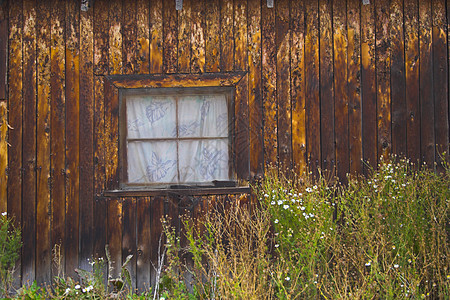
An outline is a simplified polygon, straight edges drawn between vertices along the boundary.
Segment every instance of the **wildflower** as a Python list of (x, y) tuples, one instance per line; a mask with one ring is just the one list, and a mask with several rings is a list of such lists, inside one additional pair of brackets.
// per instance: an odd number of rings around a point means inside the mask
[(286, 281), (290, 281), (290, 277), (286, 277), (285, 279)]
[(370, 261), (366, 263), (365, 266), (371, 266), (371, 261)]
[(270, 196), (268, 194), (264, 194), (264, 198), (265, 196), (266, 198)]
[(450, 275), (447, 275), (447, 279), (450, 280)]
[(75, 284), (75, 289), (80, 289), (81, 287), (78, 283), (76, 286)]
[(282, 205), (283, 204), (283, 200), (278, 200), (278, 205)]
[(299, 208), (303, 211), (305, 210), (305, 207), (303, 206)]
[(6, 216), (7, 214), (7, 212), (3, 212), (2, 215), (2, 216)]
[(275, 244), (275, 248), (278, 248), (279, 246), (279, 244)]
[(314, 189), (316, 190), (318, 188), (317, 185), (314, 185), (313, 188)]
[(89, 291), (93, 290), (93, 286), (91, 285), (86, 288), (86, 292), (91, 292)]
[(399, 268), (399, 265), (398, 264), (394, 264), (394, 268)]
[(305, 189), (307, 190), (306, 191), (309, 193), (313, 192), (311, 191), (313, 190), (309, 187)]
[(289, 205), (284, 205), (283, 207), (285, 210), (289, 208)]
[(395, 244), (393, 247), (392, 245), (392, 249), (395, 250), (396, 249)]
[(274, 221), (275, 224), (279, 223), (279, 221), (280, 220), (276, 219)]
[[(408, 259), (408, 263), (411, 263), (413, 261), (410, 259)], [(449, 279), (450, 274), (448, 277)]]
[(63, 294), (67, 294), (72, 290), (70, 288), (66, 288), (65, 293)]
[(276, 204), (275, 201), (271, 201), (271, 205), (275, 205)]

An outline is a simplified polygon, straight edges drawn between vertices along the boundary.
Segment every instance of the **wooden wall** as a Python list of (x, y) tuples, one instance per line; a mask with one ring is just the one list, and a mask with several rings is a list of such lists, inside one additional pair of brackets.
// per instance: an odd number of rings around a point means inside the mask
[(104, 246), (107, 242), (117, 265), (130, 253), (135, 254), (130, 266), (134, 285), (141, 289), (155, 279), (150, 262), (156, 260), (161, 227), (160, 216), (167, 213), (176, 219), (186, 206), (193, 215), (213, 200), (230, 202), (231, 196), (205, 197), (127, 197), (109, 198), (104, 195), (117, 162), (117, 147), (108, 146), (117, 138), (117, 125), (110, 116), (114, 112), (106, 95), (105, 75), (138, 74), (248, 72), (248, 121), (251, 176), (262, 175), (268, 164), (302, 173), (306, 167), (327, 169), (344, 179), (346, 174), (367, 172), (364, 162), (375, 164), (381, 155), (400, 154), (431, 165), (440, 161), (439, 153), (449, 149), (449, 37), (450, 1), (378, 0), (364, 6), (361, 0), (275, 0), (275, 8), (268, 8), (265, 0), (183, 0), (183, 10), (175, 11), (175, 0), (95, 0), (94, 6), (82, 12), (80, 1), (70, 0), (4, 0), (0, 4), (0, 211), (7, 211), (23, 229), (24, 248), (17, 269), (17, 282), (48, 282), (58, 271), (52, 264), (52, 248), (60, 244), (62, 270), (73, 276), (75, 267), (90, 268), (87, 259), (95, 255), (104, 256)]

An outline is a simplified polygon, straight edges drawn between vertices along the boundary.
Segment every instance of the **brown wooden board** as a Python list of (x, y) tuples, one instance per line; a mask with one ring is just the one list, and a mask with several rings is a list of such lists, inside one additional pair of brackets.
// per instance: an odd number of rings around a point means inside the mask
[(8, 130), (7, 107), (7, 101), (0, 101), (0, 212), (7, 212), (7, 186), (8, 176), (7, 172), (8, 162), (8, 147), (7, 134)]
[(445, 150), (447, 154), (448, 159), (449, 144), (448, 97), (448, 67), (447, 52), (446, 13), (446, 3), (442, 0), (435, 0), (432, 4), (433, 13), (432, 16), (433, 20), (432, 39), (433, 63), (433, 86), (435, 109), (435, 137), (436, 149), (435, 158), (437, 163), (437, 167), (440, 172), (444, 172), (444, 167), (442, 164), (442, 155)]
[(136, 233), (137, 219), (137, 214), (136, 209), (137, 207), (136, 198), (123, 198), (123, 220), (122, 243), (122, 261), (124, 264), (130, 254), (132, 257), (128, 264), (127, 263), (126, 268), (130, 273), (131, 277), (132, 291), (136, 290), (136, 278), (137, 265), (136, 267), (137, 257), (136, 245), (137, 239)]
[(248, 4), (248, 54), (249, 84), (248, 94), (249, 108), (250, 156), (250, 161), (251, 177), (255, 176), (259, 177), (264, 175), (264, 151), (263, 147), (264, 143), (263, 136), (263, 111), (261, 70), (262, 72), (261, 59), (261, 8), (260, 1), (256, 0), (250, 0)]
[(389, 38), (391, 45), (391, 83), (391, 88), (392, 122), (392, 153), (403, 156), (407, 154), (407, 128), (406, 105), (406, 93), (405, 64), (404, 27), (403, 10), (404, 8), (402, 0), (393, 0), (390, 5), (390, 34)]
[[(23, 57), (22, 46), (22, 30), (23, 24), (22, 5), (22, 1), (15, 1), (9, 5), (9, 58), (8, 71), (9, 76), (8, 115), (8, 122), (9, 126), (8, 135), (8, 189), (7, 187), (8, 197), (7, 202), (8, 216), (14, 219), (14, 223), (16, 227), (21, 228), (22, 220), (22, 204), (22, 143), (22, 93), (22, 61)], [(14, 286), (18, 288), (21, 286), (20, 275), (20, 271), (14, 274)], [(21, 261), (19, 259), (14, 268), (21, 271)]]
[(405, 46), (405, 66), (406, 90), (407, 138), (407, 156), (414, 162), (419, 162), (421, 154), (420, 139), (420, 130), (421, 118), (420, 113), (419, 78), (419, 40), (418, 9), (418, 1), (406, 1), (404, 10)]
[(151, 208), (151, 197), (139, 197), (137, 200), (137, 212), (136, 217), (137, 235), (136, 237), (137, 241), (136, 264), (136, 271), (137, 275), (136, 282), (136, 287), (139, 292), (147, 291), (150, 286), (151, 279), (150, 276), (152, 268), (151, 261), (151, 249), (150, 247), (152, 242), (150, 222), (151, 224), (151, 216), (154, 212)]
[(178, 73), (190, 73), (191, 55), (191, 2), (192, 1), (188, 0), (183, 2), (183, 9), (179, 11), (177, 16), (178, 20)]
[(163, 1), (163, 31), (164, 37), (162, 42), (163, 46), (163, 69), (164, 73), (177, 73), (177, 57), (178, 49), (177, 16), (177, 12), (175, 8), (175, 1)]
[(420, 96), (421, 130), (421, 162), (425, 163), (432, 168), (435, 160), (435, 129), (434, 131), (435, 124), (433, 90), (433, 85), (432, 44), (432, 8), (431, 1), (419, 1), (419, 49), (420, 53), (419, 64)]
[(162, 4), (162, 0), (151, 0), (150, 11), (150, 73), (162, 73), (163, 61), (163, 14), (162, 10), (163, 6)]
[(4, 1), (0, 5), (0, 100), (5, 100), (7, 97), (7, 71), (8, 49), (8, 7), (7, 9), (8, 1)]
[(264, 158), (266, 166), (272, 165), (274, 166), (278, 164), (277, 149), (278, 144), (277, 139), (277, 109), (276, 86), (276, 63), (275, 24), (275, 10), (269, 8), (265, 5), (262, 5), (261, 19), (262, 37), (262, 100), (264, 104), (263, 111), (264, 120), (263, 121), (264, 126), (263, 130), (264, 134)]
[(205, 71), (205, 31), (206, 26), (205, 9), (205, 0), (197, 0), (190, 2), (192, 3), (191, 20), (191, 31), (190, 29), (192, 45), (190, 68), (191, 73), (201, 73)]
[(248, 66), (248, 56), (247, 51), (248, 47), (247, 38), (247, 15), (248, 9), (246, 0), (235, 0), (234, 3), (234, 59), (235, 71), (246, 71)]
[(80, 7), (78, 2), (74, 1), (66, 1), (66, 34), (65, 39), (66, 43), (66, 231), (65, 235), (66, 239), (66, 274), (73, 278), (76, 276), (75, 269), (78, 268), (79, 240), (79, 192), (80, 188), (79, 175), (79, 168), (80, 156), (79, 152), (80, 140), (80, 108), (79, 104), (80, 92), (80, 25)]
[(224, 0), (220, 2), (220, 60), (220, 71), (230, 71), (234, 70), (234, 37), (233, 14), (233, 0)]
[(292, 37), (291, 46), (291, 90), (292, 128), (292, 144), (293, 164), (294, 170), (296, 174), (303, 174), (306, 170), (306, 128), (305, 85), (305, 10), (304, 3), (299, 1), (291, 1), (291, 33)]
[(323, 174), (327, 177), (335, 173), (335, 142), (334, 97), (333, 74), (333, 30), (332, 26), (333, 18), (332, 10), (333, 6), (332, 1), (326, 0), (319, 0), (319, 25), (320, 39), (319, 43), (320, 87), (320, 134), (321, 162), (319, 165), (325, 173)]
[(50, 232), (51, 228), (50, 217), (51, 213), (50, 208), (51, 203), (50, 192), (50, 107), (50, 89), (51, 67), (50, 63), (51, 35), (51, 8), (47, 3), (40, 1), (37, 7), (37, 18), (36, 22), (37, 30), (37, 100), (37, 119), (36, 136), (37, 144), (36, 163), (37, 167), (36, 214), (36, 252), (36, 279), (38, 284), (51, 283), (51, 265), (52, 261), (51, 250), (51, 237)]
[(341, 182), (345, 183), (347, 178), (346, 175), (350, 172), (349, 151), (349, 105), (348, 72), (347, 68), (348, 62), (348, 46), (346, 24), (347, 24), (346, 11), (346, 1), (335, 1), (333, 4), (333, 27), (334, 69), (334, 101), (335, 109), (334, 113), (335, 127), (336, 159), (336, 174)]
[(310, 0), (305, 3), (306, 18), (305, 57), (305, 72), (306, 122), (307, 155), (310, 169), (314, 175), (318, 175), (318, 167), (320, 167), (321, 156), (320, 133), (320, 97), (319, 93), (320, 89), (319, 66), (319, 27), (318, 4), (316, 0)]
[(109, 64), (109, 49), (109, 20), (108, 16), (109, 8), (109, 0), (96, 0), (94, 3), (94, 22), (93, 26), (94, 36), (94, 74), (99, 75), (104, 75), (108, 74)]
[[(52, 4), (51, 51), (51, 130), (51, 163), (52, 183), (51, 187), (52, 219), (52, 250), (56, 245), (60, 245), (61, 263), (61, 271), (64, 272), (65, 260), (65, 214), (66, 210), (65, 201), (65, 176), (66, 172), (65, 159), (65, 115), (66, 111), (65, 104), (65, 94), (64, 90), (65, 84), (65, 43), (64, 39), (65, 35), (65, 1), (56, 0)], [(58, 275), (59, 268), (54, 268), (52, 275)]]
[(123, 223), (122, 206), (122, 199), (114, 198), (107, 200), (107, 229), (107, 242), (111, 261), (110, 262), (112, 267), (108, 273), (108, 278), (114, 279), (119, 278), (121, 272), (122, 260), (122, 227)]
[(348, 0), (347, 5), (347, 25), (348, 47), (347, 59), (348, 94), (349, 108), (348, 106), (349, 130), (349, 156), (350, 172), (353, 174), (362, 172), (362, 132), (361, 127), (362, 123), (361, 108), (361, 51), (360, 10), (360, 0)]
[(249, 153), (250, 148), (249, 143), (249, 132), (248, 92), (248, 75), (245, 75), (236, 87), (235, 110), (235, 143), (234, 148), (237, 179), (242, 180), (249, 180), (249, 166), (250, 162)]
[(276, 27), (276, 68), (277, 112), (277, 126), (278, 134), (277, 138), (278, 144), (278, 157), (280, 166), (283, 171), (288, 173), (292, 168), (292, 148), (291, 105), (290, 74), (290, 24), (289, 20), (290, 16), (290, 8), (289, 1), (285, 0), (276, 1), (276, 17), (275, 21)]
[(362, 81), (361, 85), (362, 91), (362, 132), (363, 154), (364, 166), (363, 171), (366, 175), (369, 169), (368, 165), (376, 166), (377, 160), (377, 110), (376, 87), (375, 60), (375, 22), (374, 5), (362, 5), (361, 10), (361, 60), (362, 64), (361, 69), (362, 73), (361, 75)]
[(137, 0), (136, 9), (137, 30), (136, 61), (136, 73), (143, 74), (148, 74), (149, 72), (150, 53), (149, 52), (150, 35), (149, 22), (150, 6), (150, 2), (146, 0)]
[(122, 48), (123, 41), (122, 40), (122, 32), (123, 28), (122, 23), (122, 0), (110, 0), (109, 3), (109, 74), (122, 74), (123, 69)]
[(390, 37), (389, 32), (390, 24), (389, 1), (385, 0), (375, 2), (375, 10), (376, 44), (375, 48), (376, 62), (376, 75), (377, 97), (377, 118), (378, 148), (377, 152), (378, 158), (382, 155), (385, 159), (390, 154), (392, 149), (391, 130), (391, 98), (390, 75), (390, 62), (391, 58), (390, 51)]
[(219, 0), (206, 0), (205, 15), (206, 19), (205, 38), (205, 72), (218, 72), (220, 64), (220, 9)]
[(123, 71), (124, 74), (131, 74), (135, 73), (137, 60), (137, 49), (139, 42), (137, 39), (137, 0), (128, 0), (123, 2), (123, 24), (122, 33), (123, 41), (122, 45)]
[(104, 88), (105, 96), (105, 156), (106, 178), (106, 188), (110, 190), (117, 189), (119, 188), (118, 155), (119, 140), (118, 131), (118, 125), (119, 100), (118, 89), (114, 87), (110, 81), (106, 79)]
[(162, 265), (160, 263), (163, 255), (165, 239), (163, 235), (163, 229), (161, 219), (164, 215), (164, 199), (161, 197), (155, 197), (151, 199), (151, 213), (150, 236), (150, 257), (152, 266), (150, 271), (151, 273), (150, 280), (151, 278), (151, 286), (155, 286), (156, 278), (158, 270)]
[(80, 219), (80, 267), (85, 270), (89, 270), (93, 267), (89, 264), (88, 259), (92, 259), (93, 251), (93, 233), (94, 215), (93, 211), (94, 195), (94, 146), (93, 142), (94, 124), (94, 89), (93, 66), (93, 9), (89, 9), (88, 11), (80, 13), (80, 127), (79, 131), (80, 137)]
[(106, 231), (105, 229), (107, 225), (106, 221), (107, 215), (106, 206), (106, 202), (102, 196), (105, 186), (105, 134), (104, 95), (104, 78), (99, 76), (94, 78), (95, 101), (94, 108), (94, 134), (93, 138), (94, 150), (94, 195), (95, 199), (94, 206), (94, 238), (93, 253), (95, 257), (105, 257), (104, 247), (106, 243)]

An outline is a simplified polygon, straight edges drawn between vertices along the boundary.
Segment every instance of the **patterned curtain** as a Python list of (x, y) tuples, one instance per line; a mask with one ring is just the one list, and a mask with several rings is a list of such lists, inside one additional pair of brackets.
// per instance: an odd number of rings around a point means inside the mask
[(229, 180), (229, 163), (228, 112), (227, 103), (225, 95), (152, 96), (139, 95), (127, 96), (126, 104), (127, 124), (127, 153), (128, 183), (165, 183), (178, 184), (211, 182), (213, 180)]

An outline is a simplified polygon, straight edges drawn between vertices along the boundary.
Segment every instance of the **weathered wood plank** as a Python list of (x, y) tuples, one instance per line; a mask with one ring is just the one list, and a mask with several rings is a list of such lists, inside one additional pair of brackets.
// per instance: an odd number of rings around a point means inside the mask
[(0, 212), (7, 212), (7, 188), (8, 176), (7, 172), (8, 162), (8, 143), (7, 138), (8, 126), (7, 101), (0, 101)]
[[(64, 272), (65, 260), (65, 176), (66, 172), (65, 159), (65, 115), (66, 111), (65, 104), (65, 43), (64, 39), (65, 35), (65, 1), (57, 0), (52, 4), (51, 53), (51, 133), (51, 165), (52, 181), (51, 185), (52, 221), (52, 250), (56, 245), (60, 245), (61, 261), (61, 271)], [(57, 275), (58, 269), (53, 269), (52, 275)]]
[(191, 15), (192, 19), (191, 28), (192, 53), (191, 60), (191, 73), (200, 73), (204, 72), (205, 68), (205, 38), (204, 34), (206, 25), (205, 22), (205, 4), (203, 0), (196, 0), (192, 2), (192, 10)]
[(281, 169), (288, 173), (292, 168), (292, 144), (291, 109), (290, 70), (290, 39), (291, 35), (289, 17), (290, 19), (290, 10), (289, 1), (284, 0), (276, 1), (276, 47), (277, 51), (276, 58), (276, 73), (277, 107), (278, 153), (279, 162)]
[(106, 216), (106, 202), (102, 195), (106, 185), (105, 182), (105, 119), (104, 108), (105, 104), (104, 91), (104, 78), (99, 76), (94, 78), (95, 103), (94, 106), (94, 135), (93, 139), (94, 147), (94, 194), (95, 198), (94, 207), (94, 250), (94, 257), (101, 257), (105, 258), (105, 254), (104, 247), (106, 243), (106, 231), (103, 229), (107, 227)]
[(446, 150), (448, 159), (449, 141), (449, 119), (448, 110), (449, 106), (448, 101), (448, 69), (447, 52), (446, 13), (446, 5), (444, 0), (435, 0), (432, 4), (432, 18), (433, 26), (432, 30), (433, 72), (433, 87), (435, 107), (435, 139), (436, 149), (435, 158), (437, 163), (437, 167), (440, 172), (444, 172), (444, 167), (442, 164), (442, 158), (441, 156)]
[(333, 52), (332, 11), (333, 5), (331, 0), (319, 0), (319, 25), (320, 39), (319, 43), (320, 85), (320, 123), (321, 163), (319, 164), (327, 177), (328, 173), (335, 174), (335, 146), (334, 107), (335, 109), (334, 100), (333, 71)]
[(245, 180), (249, 180), (249, 166), (250, 162), (249, 153), (250, 148), (249, 143), (249, 128), (248, 95), (248, 74), (246, 74), (236, 87), (235, 116), (235, 147), (234, 147), (236, 156), (235, 160), (236, 168), (235, 168), (238, 179)]
[(150, 8), (150, 33), (151, 37), (150, 52), (150, 73), (162, 73), (163, 61), (163, 13), (162, 11), (163, 7), (162, 0), (152, 0)]
[(51, 237), (50, 232), (51, 228), (50, 217), (51, 213), (50, 208), (51, 204), (50, 191), (50, 95), (50, 89), (51, 67), (50, 62), (51, 50), (51, 9), (47, 3), (40, 1), (37, 8), (37, 110), (37, 126), (36, 130), (37, 150), (36, 158), (37, 172), (37, 195), (36, 218), (38, 221), (36, 224), (36, 258), (36, 279), (38, 284), (51, 283)]
[(405, 66), (406, 88), (406, 107), (407, 121), (406, 125), (407, 129), (407, 156), (415, 163), (419, 161), (421, 156), (420, 137), (420, 126), (421, 122), (420, 115), (419, 70), (419, 36), (418, 13), (418, 1), (405, 1), (404, 15), (405, 21), (404, 27), (405, 29)]
[(137, 12), (137, 31), (136, 68), (136, 73), (141, 74), (148, 74), (150, 65), (150, 47), (150, 34), (149, 23), (150, 5), (149, 1), (145, 0), (137, 0), (136, 8)]
[(392, 153), (395, 154), (404, 156), (407, 152), (407, 132), (406, 103), (405, 88), (406, 84), (405, 75), (405, 60), (404, 31), (403, 27), (404, 23), (403, 14), (404, 5), (402, 0), (393, 0), (390, 5), (390, 37), (389, 37), (391, 44), (391, 68), (392, 118)]
[(386, 158), (392, 151), (391, 128), (391, 98), (390, 75), (390, 64), (391, 60), (390, 45), (390, 37), (389, 32), (390, 24), (389, 1), (385, 0), (375, 2), (375, 11), (376, 43), (375, 47), (376, 63), (377, 104), (377, 117), (378, 147), (377, 154), (379, 159), (381, 155)]
[(94, 89), (93, 66), (94, 41), (93, 38), (93, 9), (89, 9), (88, 11), (80, 13), (80, 131), (80, 223), (80, 267), (85, 270), (91, 270), (92, 266), (88, 263), (88, 259), (92, 259), (93, 251), (93, 233), (94, 215), (93, 211), (94, 195), (94, 146), (93, 142), (94, 124)]
[(306, 97), (306, 127), (307, 155), (310, 169), (317, 176), (317, 168), (320, 167), (321, 156), (320, 133), (320, 97), (319, 93), (320, 89), (319, 66), (319, 29), (318, 0), (310, 0), (306, 2), (305, 12), (306, 10), (305, 63), (305, 79), (306, 85), (305, 89)]
[(246, 0), (236, 0), (234, 3), (234, 59), (235, 71), (246, 71), (248, 66), (247, 44), (247, 13), (248, 9)]
[(121, 272), (122, 260), (122, 226), (123, 220), (122, 203), (122, 199), (113, 198), (107, 201), (107, 242), (109, 249), (110, 256), (112, 268), (111, 272), (108, 272), (108, 278), (118, 278)]
[(292, 101), (291, 105), (292, 109), (292, 142), (293, 164), (294, 171), (298, 174), (303, 174), (306, 170), (306, 129), (305, 86), (305, 8), (303, 2), (293, 1), (291, 4), (291, 30), (292, 34), (291, 51), (291, 93)]
[(264, 158), (266, 166), (273, 165), (275, 166), (278, 162), (278, 157), (277, 149), (278, 145), (277, 136), (277, 109), (276, 86), (276, 63), (275, 24), (275, 9), (268, 9), (266, 5), (262, 5), (262, 18), (261, 22), (262, 34), (262, 85), (263, 89), (262, 98), (264, 105), (263, 111), (264, 121), (263, 120), (264, 128)]
[(375, 24), (374, 5), (363, 5), (361, 8), (361, 22), (364, 26), (361, 25), (361, 40), (362, 82), (361, 86), (362, 90), (362, 129), (363, 155), (364, 165), (363, 172), (368, 173), (368, 165), (376, 166), (377, 162), (377, 119), (376, 110), (377, 106), (376, 95), (375, 53)]
[(109, 55), (108, 57), (109, 49), (109, 25), (108, 21), (109, 19), (108, 15), (109, 9), (109, 0), (98, 0), (94, 2), (94, 22), (93, 26), (94, 36), (94, 73), (97, 75), (104, 75), (108, 74), (109, 64)]
[(123, 199), (123, 223), (122, 246), (122, 262), (124, 263), (129, 255), (133, 255), (126, 267), (130, 273), (131, 279), (132, 289), (136, 291), (136, 272), (137, 270), (136, 265), (137, 259), (136, 244), (137, 240), (136, 231), (137, 222), (136, 202), (136, 198), (127, 197)]
[(122, 46), (123, 42), (122, 35), (122, 7), (123, 5), (122, 0), (110, 0), (109, 3), (109, 74), (122, 74), (123, 69)]
[(8, 50), (8, 2), (4, 1), (0, 6), (0, 100), (5, 100), (7, 93), (7, 72)]
[(75, 269), (78, 268), (79, 228), (79, 198), (80, 194), (79, 169), (80, 153), (79, 155), (80, 137), (80, 108), (79, 104), (80, 94), (80, 35), (80, 4), (76, 1), (66, 1), (66, 37), (65, 35), (66, 58), (66, 145), (65, 149), (66, 153), (66, 231), (65, 235), (66, 239), (66, 274), (73, 278), (76, 276)]
[(151, 197), (139, 197), (137, 200), (137, 214), (136, 218), (137, 226), (137, 233), (136, 240), (137, 238), (136, 269), (137, 274), (136, 283), (136, 287), (139, 292), (143, 292), (149, 288), (151, 280), (150, 276), (152, 268), (151, 261), (151, 249), (150, 247), (152, 243), (150, 227), (151, 220), (151, 216), (154, 212), (151, 208)]
[(419, 1), (419, 49), (420, 53), (419, 66), (420, 94), (421, 130), (421, 161), (432, 167), (435, 161), (435, 131), (434, 129), (435, 123), (433, 91), (433, 82), (432, 37), (432, 8), (431, 1)]
[(112, 85), (111, 81), (107, 80), (104, 87), (105, 91), (105, 146), (106, 188), (110, 190), (117, 189), (119, 188), (118, 155), (119, 140), (118, 127), (119, 100), (118, 89)]
[(263, 113), (262, 90), (262, 82), (261, 73), (262, 69), (261, 62), (261, 8), (260, 1), (256, 0), (250, 0), (248, 4), (248, 57), (249, 79), (248, 99), (249, 103), (249, 114), (250, 148), (250, 162), (251, 176), (255, 176), (259, 177), (264, 175), (264, 151), (263, 146), (264, 142), (263, 137)]
[(191, 1), (189, 0), (183, 2), (183, 9), (179, 11), (177, 16), (178, 20), (178, 73), (189, 73), (191, 65)]
[(225, 0), (220, 2), (220, 50), (221, 56), (220, 71), (232, 71), (234, 68), (234, 37), (233, 14), (233, 0)]
[[(7, 190), (8, 194), (7, 204), (8, 212), (8, 216), (14, 218), (15, 226), (21, 228), (22, 220), (22, 170), (22, 103), (22, 61), (23, 57), (22, 46), (22, 30), (23, 24), (22, 1), (15, 1), (9, 5), (9, 63), (8, 67), (9, 81), (8, 112), (8, 122), (10, 126), (8, 132), (8, 142), (10, 146), (8, 148), (8, 186)], [(21, 287), (20, 272), (16, 272), (14, 278), (15, 279), (14, 286)], [(21, 270), (21, 261), (19, 260), (15, 265), (16, 270)]]
[(164, 73), (177, 73), (177, 57), (178, 49), (177, 16), (177, 12), (175, 8), (175, 1), (163, 1), (163, 32), (164, 36), (163, 41), (163, 69)]
[(128, 0), (123, 2), (123, 24), (122, 33), (123, 41), (122, 45), (123, 71), (124, 74), (131, 74), (135, 73), (137, 61), (137, 49), (139, 42), (137, 39), (137, 5), (136, 0)]
[(151, 286), (155, 286), (157, 272), (160, 265), (159, 263), (162, 258), (164, 247), (165, 239), (163, 235), (163, 231), (161, 219), (164, 215), (164, 199), (160, 197), (156, 197), (151, 199), (151, 213), (150, 236), (150, 257), (152, 266), (151, 269)]
[(333, 2), (333, 25), (334, 69), (334, 101), (335, 109), (334, 113), (335, 127), (336, 159), (336, 174), (341, 182), (346, 182), (346, 175), (350, 172), (349, 151), (349, 102), (348, 75), (347, 67), (348, 63), (347, 57), (348, 53), (347, 51), (348, 47), (346, 24), (347, 24), (347, 18), (346, 1)]
[(220, 62), (220, 9), (219, 0), (207, 0), (206, 3), (206, 24), (205, 35), (206, 39), (205, 44), (205, 72), (219, 72)]
[(348, 51), (347, 55), (348, 59), (347, 63), (348, 77), (348, 99), (349, 105), (348, 109), (349, 127), (349, 167), (352, 174), (362, 172), (362, 133), (361, 126), (362, 122), (361, 113), (361, 51), (360, 10), (360, 0), (348, 0), (347, 9), (347, 24), (348, 46)]

